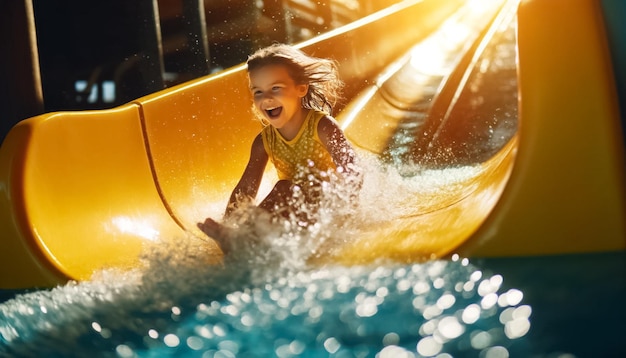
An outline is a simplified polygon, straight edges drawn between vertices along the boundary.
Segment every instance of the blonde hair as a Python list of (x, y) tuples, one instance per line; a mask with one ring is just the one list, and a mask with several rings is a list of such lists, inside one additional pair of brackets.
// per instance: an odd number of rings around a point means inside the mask
[(247, 61), (247, 69), (249, 74), (252, 71), (268, 65), (280, 65), (285, 66), (289, 75), (293, 79), (296, 84), (308, 84), (308, 92), (302, 99), (302, 107), (309, 109), (313, 109), (325, 112), (331, 114), (334, 106), (339, 98), (343, 83), (339, 78), (337, 66), (335, 62), (329, 59), (320, 58), (309, 56), (300, 50), (285, 44), (274, 44), (258, 50), (250, 56)]

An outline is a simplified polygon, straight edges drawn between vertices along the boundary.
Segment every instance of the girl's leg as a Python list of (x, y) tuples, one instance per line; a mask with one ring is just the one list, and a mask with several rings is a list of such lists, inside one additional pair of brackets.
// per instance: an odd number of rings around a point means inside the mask
[(276, 217), (282, 217), (289, 219), (295, 214), (299, 221), (304, 222), (310, 222), (314, 219), (312, 215), (316, 212), (319, 205), (319, 191), (314, 188), (305, 189), (300, 187), (297, 193), (294, 189), (294, 184), (289, 180), (279, 180), (272, 190), (258, 206), (258, 207), (267, 211)]

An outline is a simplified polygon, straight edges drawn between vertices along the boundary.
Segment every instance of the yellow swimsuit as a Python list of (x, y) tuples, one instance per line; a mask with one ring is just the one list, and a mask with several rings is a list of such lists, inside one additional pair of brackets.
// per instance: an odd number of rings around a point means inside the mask
[(296, 182), (300, 182), (306, 180), (306, 175), (310, 173), (318, 173), (336, 169), (336, 166), (327, 150), (320, 140), (318, 133), (318, 124), (320, 120), (326, 113), (314, 110), (310, 110), (305, 119), (303, 124), (295, 138), (289, 141), (284, 138), (273, 126), (269, 125), (262, 130), (262, 137), (264, 146), (277, 171), (279, 179), (287, 179)]

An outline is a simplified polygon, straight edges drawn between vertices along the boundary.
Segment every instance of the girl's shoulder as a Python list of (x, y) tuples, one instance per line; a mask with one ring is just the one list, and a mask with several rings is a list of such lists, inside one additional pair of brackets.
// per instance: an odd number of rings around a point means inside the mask
[(322, 143), (326, 145), (331, 142), (332, 142), (332, 138), (336, 138), (339, 133), (343, 133), (338, 123), (335, 118), (328, 114), (321, 111), (322, 115), (318, 119), (316, 125), (316, 130), (315, 134), (318, 140)]
[(334, 123), (336, 123), (336, 120), (331, 115), (326, 112), (317, 110), (310, 110), (313, 112), (311, 118), (315, 126), (319, 128), (320, 125), (326, 125)]
[(263, 130), (257, 135), (253, 141), (252, 146), (252, 154), (257, 153), (257, 154), (261, 153), (261, 152), (266, 154), (269, 152), (268, 150), (266, 138), (265, 128), (263, 128)]
[(316, 125), (318, 129), (318, 130), (339, 128), (337, 127), (339, 127), (338, 123), (334, 117), (327, 113), (323, 112), (318, 112), (318, 116), (316, 118)]

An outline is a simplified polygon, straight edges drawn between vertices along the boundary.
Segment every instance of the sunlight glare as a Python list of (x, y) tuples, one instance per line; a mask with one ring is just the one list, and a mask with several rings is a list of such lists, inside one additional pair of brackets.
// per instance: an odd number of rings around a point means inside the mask
[[(152, 241), (156, 241), (159, 235), (159, 231), (154, 228), (154, 227), (145, 221), (134, 220), (126, 216), (119, 216), (112, 219), (112, 224), (115, 229), (120, 232), (127, 234), (131, 234), (139, 236)], [(107, 231), (111, 231), (109, 227)]]

